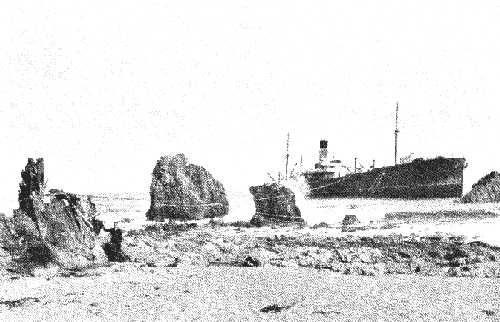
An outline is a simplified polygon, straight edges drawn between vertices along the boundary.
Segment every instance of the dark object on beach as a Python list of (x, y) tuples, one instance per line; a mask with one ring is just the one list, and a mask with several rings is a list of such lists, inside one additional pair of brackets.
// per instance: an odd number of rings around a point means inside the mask
[(102, 230), (110, 234), (110, 241), (103, 244), (102, 247), (106, 256), (109, 261), (114, 262), (123, 262), (129, 260), (129, 256), (125, 255), (122, 250), (121, 245), (123, 238), (123, 234), (122, 230), (117, 227), (115, 221), (115, 226), (110, 229), (106, 229), (102, 221), (94, 217), (90, 220), (95, 234), (99, 235)]
[(343, 220), (342, 223), (342, 227), (341, 231), (344, 232), (354, 232), (358, 230), (365, 230), (369, 228), (365, 226), (364, 227), (360, 225), (360, 222), (355, 215), (346, 215)]
[(103, 221), (100, 220), (94, 217), (91, 219), (91, 223), (94, 233), (97, 235), (99, 235), (102, 229), (103, 230), (105, 227)]
[(360, 222), (355, 215), (346, 215), (343, 220), (342, 223), (343, 226), (347, 226), (352, 225), (359, 224)]
[(123, 240), (123, 234), (121, 229), (117, 227), (115, 222), (115, 227), (108, 229), (103, 230), (110, 233), (111, 237), (110, 242), (105, 243), (103, 247), (105, 253), (109, 261), (116, 262), (121, 262), (128, 261), (130, 258), (122, 252), (121, 244)]
[(257, 267), (261, 266), (261, 264), (259, 260), (250, 256), (247, 256), (243, 262), (241, 266), (244, 267)]
[(267, 313), (278, 313), (284, 310), (286, 310), (290, 309), (293, 305), (283, 306), (279, 306), (275, 304), (272, 305), (268, 306), (267, 306), (261, 309), (260, 312)]
[(480, 311), (486, 314), (488, 316), (494, 316), (495, 314), (495, 312), (491, 310), (483, 309), (485, 310)]
[(327, 228), (330, 226), (327, 223), (323, 222), (321, 222), (321, 223), (313, 225), (313, 227), (311, 228), (316, 229), (323, 228)]
[(249, 189), (254, 199), (256, 211), (250, 222), (252, 225), (259, 226), (274, 224), (305, 224), (298, 207), (295, 205), (295, 195), (290, 189), (276, 183), (272, 183), (259, 186), (254, 186)]
[(40, 302), (40, 299), (35, 297), (27, 297), (16, 300), (10, 300), (0, 301), (0, 305), (6, 305), (9, 309), (19, 307), (26, 304), (30, 302)]
[(200, 166), (192, 164), (188, 164), (186, 157), (182, 154), (178, 154), (173, 156), (165, 156), (158, 160), (152, 174), (152, 181), (150, 189), (151, 204), (146, 216), (148, 220), (158, 221), (162, 221), (170, 219), (183, 220), (194, 220), (208, 218), (222, 217), (228, 213), (228, 203), (223, 185), (218, 181), (204, 168)]
[(312, 314), (320, 314), (324, 316), (329, 316), (331, 314), (341, 314), (341, 312), (340, 311), (328, 310), (330, 311), (320, 310), (316, 310), (318, 311), (313, 311)]
[(461, 200), (465, 203), (477, 203), (496, 202), (500, 202), (500, 173), (493, 170), (492, 172), (480, 179), (477, 183), (473, 184), (471, 191), (465, 195)]
[(91, 218), (96, 214), (85, 211), (84, 202), (77, 195), (53, 189), (46, 197), (51, 201), (44, 203), (44, 166), (43, 159), (39, 159), (35, 162), (30, 157), (25, 169), (21, 173), (22, 180), (20, 184), (19, 199), (19, 209), (15, 210), (11, 222), (14, 229), (14, 237), (19, 244), (17, 249), (10, 249), (11, 253), (16, 253), (25, 264), (34, 265), (44, 265), (52, 262), (69, 269), (86, 267), (95, 263), (96, 236), (91, 223)]
[(356, 216), (357, 215), (345, 215), (344, 219), (342, 221), (342, 231), (344, 232), (348, 232), (352, 233), (359, 230), (366, 230), (370, 228), (367, 226), (362, 226), (361, 223)]

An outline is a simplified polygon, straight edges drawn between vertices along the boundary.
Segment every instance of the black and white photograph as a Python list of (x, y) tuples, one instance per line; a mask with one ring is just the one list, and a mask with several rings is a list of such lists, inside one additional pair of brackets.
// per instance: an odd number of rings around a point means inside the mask
[(0, 284), (0, 321), (500, 321), (500, 72), (500, 2), (496, 0), (465, 1), (457, 0), (302, 1), (194, 0), (21, 0), (0, 2)]

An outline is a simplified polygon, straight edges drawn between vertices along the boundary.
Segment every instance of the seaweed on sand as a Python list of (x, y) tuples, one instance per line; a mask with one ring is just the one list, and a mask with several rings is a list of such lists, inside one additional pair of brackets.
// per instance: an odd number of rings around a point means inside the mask
[(30, 302), (40, 302), (40, 299), (35, 297), (27, 297), (23, 298), (15, 300), (8, 300), (0, 301), (0, 305), (5, 305), (9, 308), (11, 309), (12, 308), (19, 307), (26, 304)]

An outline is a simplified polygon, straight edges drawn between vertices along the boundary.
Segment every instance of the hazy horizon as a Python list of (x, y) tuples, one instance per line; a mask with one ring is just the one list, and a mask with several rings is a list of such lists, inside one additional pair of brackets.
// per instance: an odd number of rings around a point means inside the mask
[(9, 213), (15, 205), (21, 170), (29, 157), (45, 159), (47, 187), (80, 193), (115, 192), (149, 192), (152, 168), (161, 155), (183, 152), (191, 163), (202, 165), (224, 184), (227, 191), (248, 192), (248, 187), (268, 180), (267, 172), (275, 173), (284, 169), (286, 134), (290, 132), (292, 165), (303, 156), (304, 166), (311, 167), (316, 160), (320, 139), (328, 139), (330, 151), (349, 165), (355, 157), (367, 168), (375, 158), (377, 166), (393, 164), (394, 109), (397, 101), (400, 107), (400, 158), (413, 152), (415, 157), (465, 157), (469, 165), (465, 170), (465, 192), (481, 177), (493, 170), (500, 170), (500, 153), (494, 148), (500, 135), (499, 90), (500, 60), (500, 5), (494, 1), (475, 3), (455, 1), (359, 1), (355, 2), (257, 1), (185, 1), (87, 1), (83, 3), (58, 0), (49, 2), (24, 1), (0, 4), (0, 143), (4, 156), (0, 170), (0, 212)]

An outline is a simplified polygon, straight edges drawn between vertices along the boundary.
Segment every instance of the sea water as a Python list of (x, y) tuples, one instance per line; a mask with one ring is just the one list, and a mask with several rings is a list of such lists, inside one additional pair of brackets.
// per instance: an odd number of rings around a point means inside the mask
[[(309, 226), (323, 222), (331, 226), (323, 232), (333, 236), (342, 236), (347, 234), (372, 236), (379, 235), (401, 234), (406, 235), (462, 235), (468, 240), (480, 240), (500, 247), (500, 203), (464, 204), (457, 199), (425, 199), (419, 200), (352, 198), (308, 199), (298, 187), (292, 185), (291, 189), (295, 192), (296, 203), (301, 211), (301, 215)], [(102, 219), (106, 226), (112, 226), (116, 223), (125, 229), (136, 229), (147, 223), (145, 215), (149, 207), (150, 202), (149, 195), (145, 193), (111, 193), (93, 195), (92, 198)], [(250, 220), (255, 211), (255, 207), (252, 195), (248, 192), (228, 191), (227, 195), (229, 203), (229, 214), (223, 218), (225, 222), (244, 221)], [(346, 215), (355, 215), (364, 229), (355, 232), (345, 233), (341, 231), (341, 222)], [(397, 215), (402, 213), (406, 215), (401, 219)]]

